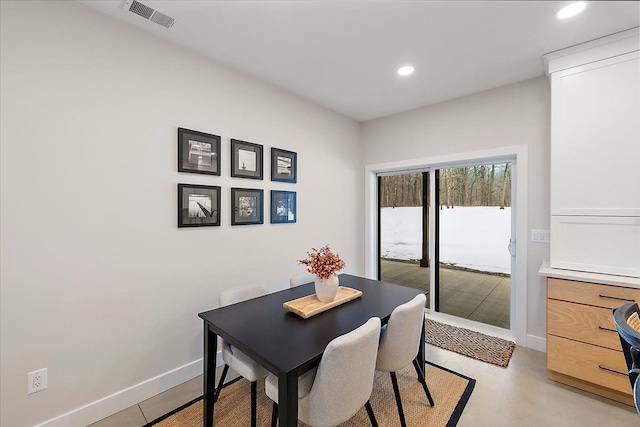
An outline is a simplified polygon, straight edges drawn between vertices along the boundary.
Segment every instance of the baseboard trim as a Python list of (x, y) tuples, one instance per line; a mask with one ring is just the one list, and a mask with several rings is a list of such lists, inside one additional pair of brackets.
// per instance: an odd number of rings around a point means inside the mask
[(536, 336), (532, 335), (527, 335), (527, 347), (538, 351), (545, 352), (546, 354), (546, 338)]
[[(117, 392), (39, 424), (33, 427), (83, 427), (98, 421), (130, 407), (192, 379), (203, 373), (203, 358), (196, 360), (125, 389)], [(217, 355), (217, 367), (222, 364), (220, 351)]]

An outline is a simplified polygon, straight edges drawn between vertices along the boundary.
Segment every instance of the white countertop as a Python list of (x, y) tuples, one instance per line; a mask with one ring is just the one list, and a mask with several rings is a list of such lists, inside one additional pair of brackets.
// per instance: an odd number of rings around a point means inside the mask
[(595, 283), (628, 287), (640, 289), (640, 278), (624, 276), (618, 276), (606, 274), (594, 273), (569, 270), (553, 268), (551, 268), (547, 262), (544, 262), (538, 271), (539, 275), (547, 277)]

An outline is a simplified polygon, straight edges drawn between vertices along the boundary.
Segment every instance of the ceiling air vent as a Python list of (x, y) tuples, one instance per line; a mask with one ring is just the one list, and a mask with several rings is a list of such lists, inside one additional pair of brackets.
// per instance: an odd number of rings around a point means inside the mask
[(150, 19), (152, 21), (167, 28), (169, 28), (173, 26), (174, 22), (174, 18), (172, 18), (160, 12), (156, 11), (155, 12)]
[(173, 26), (175, 20), (172, 18), (140, 2), (134, 0), (130, 2), (129, 11), (134, 13), (146, 19), (156, 23), (166, 28), (169, 28)]
[(132, 12), (147, 19), (149, 19), (155, 11), (154, 9), (147, 6), (139, 2), (134, 0), (128, 10)]

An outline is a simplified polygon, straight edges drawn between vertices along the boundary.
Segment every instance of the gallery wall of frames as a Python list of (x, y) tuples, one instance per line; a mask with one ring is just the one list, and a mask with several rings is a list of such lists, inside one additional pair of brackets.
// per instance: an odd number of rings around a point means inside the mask
[[(186, 227), (220, 226), (221, 198), (222, 187), (213, 185), (178, 183), (177, 222), (179, 228)], [(178, 127), (178, 172), (221, 176), (221, 136)], [(230, 138), (230, 177), (263, 181), (264, 172), (264, 146), (259, 144)], [(232, 187), (230, 200), (231, 226), (264, 224), (264, 188), (246, 188)], [(276, 224), (297, 223), (297, 195), (296, 191), (270, 190), (270, 223)], [(271, 147), (270, 171), (271, 181), (293, 184), (297, 184), (297, 152)]]

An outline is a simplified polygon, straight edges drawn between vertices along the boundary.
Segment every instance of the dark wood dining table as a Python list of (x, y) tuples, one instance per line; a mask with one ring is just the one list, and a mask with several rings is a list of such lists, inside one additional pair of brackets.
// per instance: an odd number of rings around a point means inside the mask
[[(313, 283), (287, 289), (264, 296), (198, 314), (204, 320), (204, 379), (204, 427), (214, 427), (214, 399), (217, 345), (218, 335), (278, 377), (279, 423), (281, 427), (297, 426), (298, 416), (298, 377), (318, 365), (327, 344), (335, 338), (356, 329), (372, 317), (379, 317), (383, 325), (387, 323), (393, 308), (412, 299), (423, 291), (388, 283), (342, 273), (339, 277), (340, 285), (362, 291), (361, 297), (305, 319), (285, 309), (282, 303), (316, 293)], [(419, 356), (420, 365), (424, 370), (424, 345), (420, 345)], [(424, 343), (424, 327), (421, 338)]]

